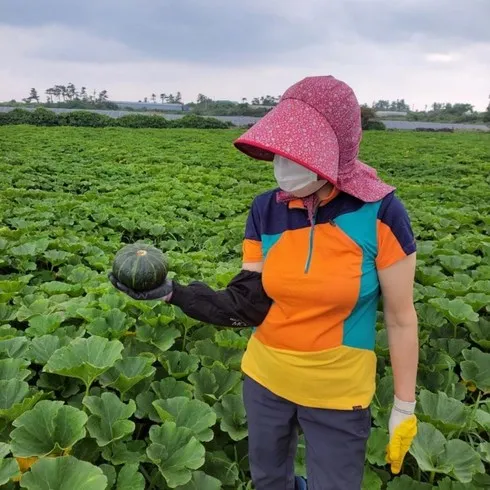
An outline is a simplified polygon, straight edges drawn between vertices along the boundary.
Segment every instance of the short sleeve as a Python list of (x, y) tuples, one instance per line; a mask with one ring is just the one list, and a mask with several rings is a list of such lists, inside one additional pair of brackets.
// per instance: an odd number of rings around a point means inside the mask
[(243, 262), (247, 262), (251, 263), (256, 262), (260, 262), (263, 260), (260, 227), (260, 217), (257, 206), (256, 201), (254, 200), (246, 222), (245, 233), (242, 248)]
[(396, 196), (392, 193), (384, 198), (377, 217), (377, 239), (378, 251), (376, 259), (376, 263), (377, 269), (383, 269), (388, 267), (416, 251), (416, 244), (409, 216), (404, 206)]

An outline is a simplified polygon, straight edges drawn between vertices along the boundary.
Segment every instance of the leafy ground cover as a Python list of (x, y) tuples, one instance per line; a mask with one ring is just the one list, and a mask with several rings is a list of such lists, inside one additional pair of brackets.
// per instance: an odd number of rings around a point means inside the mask
[[(143, 240), (168, 252), (172, 273), (184, 282), (201, 278), (216, 287), (224, 286), (239, 268), (244, 220), (253, 196), (274, 185), (271, 167), (241, 157), (231, 146), (236, 131), (53, 128), (6, 126), (0, 128), (0, 481), (2, 488), (94, 490), (178, 488), (187, 490), (250, 489), (247, 461), (247, 426), (241, 395), (240, 359), (250, 332), (246, 330), (223, 330), (188, 319), (177, 310), (155, 302), (139, 303), (116, 292), (105, 278), (115, 254), (122, 244)], [(419, 246), (415, 296), (420, 324), (421, 355), (418, 408), (419, 432), (400, 476), (391, 476), (383, 460), (393, 388), (386, 334), (379, 313), (378, 353), (378, 387), (373, 406), (373, 430), (369, 441), (364, 486), (365, 490), (472, 490), (490, 488), (490, 398), (490, 137), (483, 134), (429, 134), (378, 132), (366, 134), (361, 157), (377, 166), (381, 174), (399, 187), (399, 194), (409, 208)], [(305, 472), (303, 445), (297, 457), (297, 472)]]

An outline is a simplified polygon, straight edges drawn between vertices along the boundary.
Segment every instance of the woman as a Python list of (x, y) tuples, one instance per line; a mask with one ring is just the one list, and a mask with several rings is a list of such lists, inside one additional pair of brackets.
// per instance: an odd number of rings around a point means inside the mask
[(389, 424), (390, 442), (387, 448), (387, 461), (397, 474), (416, 432), (415, 392), (418, 355), (417, 319), (412, 296), (415, 265), (415, 242), (406, 210), (394, 194), (394, 188), (381, 181), (374, 170), (357, 159), (361, 137), (360, 107), (352, 90), (344, 83), (330, 76), (306, 78), (288, 89), (278, 106), (234, 143), (238, 149), (253, 158), (272, 162), (279, 189), (258, 196), (254, 201), (247, 221), (243, 250), (243, 269), (223, 291), (214, 291), (204, 284), (196, 282), (185, 287), (171, 280), (154, 291), (139, 294), (129, 290), (111, 278), (116, 287), (137, 299), (162, 299), (178, 306), (193, 318), (223, 326), (256, 326), (243, 359), (244, 399), (248, 418), (250, 466), (256, 490), (287, 490), (307, 488), (304, 480), (294, 476), (293, 466), (299, 426), (305, 435), (309, 490), (359, 490), (362, 482), (366, 446), (371, 424), (369, 407), (375, 391), (376, 357), (374, 351), (377, 302), (382, 298), (394, 378), (394, 403)]

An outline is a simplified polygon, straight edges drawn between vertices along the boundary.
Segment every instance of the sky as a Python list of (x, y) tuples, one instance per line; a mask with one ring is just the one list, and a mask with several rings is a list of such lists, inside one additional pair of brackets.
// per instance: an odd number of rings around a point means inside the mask
[(73, 84), (98, 90), (107, 89), (112, 100), (140, 100), (153, 94), (182, 92), (184, 102), (192, 102), (200, 92), (214, 99), (239, 100), (264, 95), (280, 95), (292, 84), (310, 75), (332, 75), (346, 82), (354, 89), (360, 102), (371, 104), (374, 100), (403, 98), (418, 110), (435, 102), (470, 102), (480, 111), (488, 105), (490, 90), (490, 0), (257, 0), (85, 0), (78, 2), (63, 0), (0, 0), (0, 100), (23, 99), (33, 86), (41, 93), (55, 84)]

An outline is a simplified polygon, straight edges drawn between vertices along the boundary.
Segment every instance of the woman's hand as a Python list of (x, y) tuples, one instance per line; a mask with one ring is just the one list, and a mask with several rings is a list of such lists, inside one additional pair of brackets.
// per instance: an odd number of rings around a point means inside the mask
[(395, 474), (399, 474), (405, 456), (408, 451), (417, 432), (417, 419), (414, 413), (416, 402), (405, 402), (398, 399), (395, 395), (394, 403), (389, 421), (389, 430), (390, 438), (388, 446), (386, 450), (386, 462), (391, 465), (391, 471)]
[(111, 273), (109, 273), (109, 279), (115, 288), (131, 297), (136, 300), (161, 300), (167, 302), (171, 300), (173, 289), (173, 285), (172, 281), (168, 279), (160, 286), (152, 290), (143, 292), (139, 292), (135, 291), (119, 282), (115, 276)]
[(418, 332), (417, 317), (413, 302), (413, 292), (416, 257), (415, 252), (391, 266), (378, 271), (383, 300), (385, 322), (388, 334), (391, 362), (393, 370), (395, 393), (395, 401), (390, 419), (390, 440), (387, 450), (387, 462), (391, 464), (392, 473), (399, 473), (405, 456), (408, 451), (417, 432), (417, 420), (414, 414), (415, 404), (415, 395), (418, 361)]

